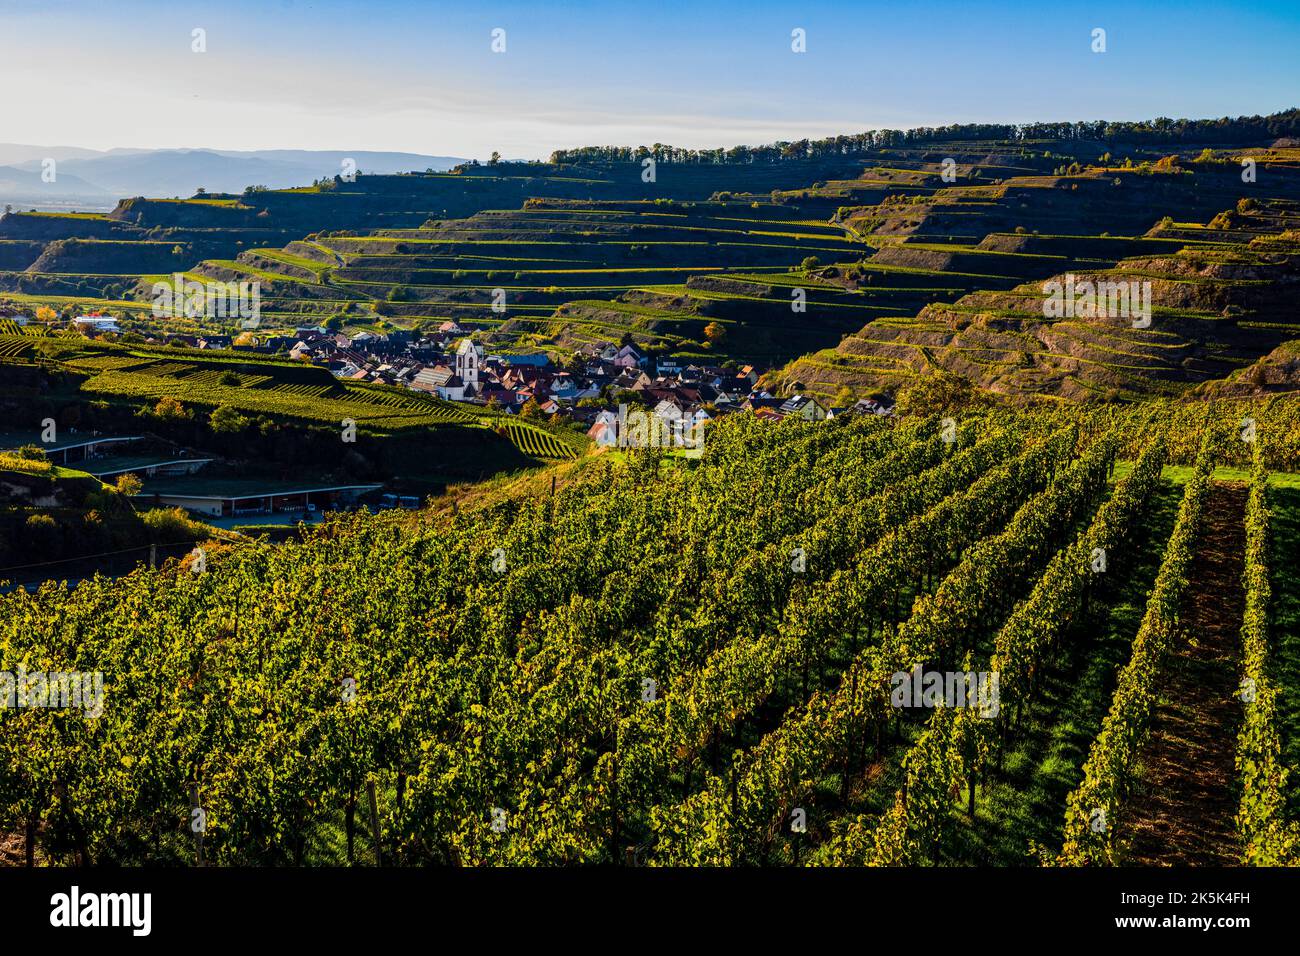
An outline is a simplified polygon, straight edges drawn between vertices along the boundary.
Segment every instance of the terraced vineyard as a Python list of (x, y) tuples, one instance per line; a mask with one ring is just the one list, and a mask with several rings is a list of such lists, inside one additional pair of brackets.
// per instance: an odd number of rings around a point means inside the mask
[[(521, 210), (484, 212), (463, 220), (433, 221), (416, 230), (383, 230), (367, 236), (318, 236), (278, 251), (256, 250), (232, 262), (204, 262), (192, 274), (222, 281), (259, 279), (268, 287), (271, 314), (323, 320), (333, 314), (361, 314), (370, 307), (403, 324), (424, 325), (449, 319), (491, 331), (487, 340), (504, 344), (540, 342), (563, 349), (629, 334), (646, 346), (670, 348), (682, 355), (716, 353), (779, 358), (825, 343), (876, 315), (905, 314), (940, 289), (899, 290), (889, 303), (805, 274), (791, 275), (809, 257), (826, 262), (857, 256), (860, 247), (837, 226), (800, 219), (798, 210), (763, 201), (695, 202), (659, 201), (587, 203), (531, 199)], [(707, 340), (704, 329), (713, 322), (722, 334)], [(796, 287), (802, 312), (791, 312)]]
[[(1243, 734), (1222, 727), (1213, 748), (1244, 754), (1219, 800), (1192, 805), (1188, 822), (1224, 835), (1218, 850), (1232, 862), (1294, 861), (1294, 819), (1277, 794), (1291, 727), (1272, 721), (1272, 699), (1296, 694), (1291, 675), (1270, 665), (1266, 581), (1291, 573), (1262, 563), (1269, 546), (1293, 548), (1264, 517), (1273, 489), (1263, 463), (1299, 417), (1293, 403), (1258, 408), (1254, 441), (1242, 442), (1237, 414), (1202, 406), (1193, 444), (1150, 440), (1134, 462), (1111, 474), (1129, 439), (1113, 422), (1000, 412), (772, 425), (741, 416), (718, 422), (697, 462), (640, 451), (620, 461), (591, 461), (551, 495), (485, 501), (474, 508), (336, 518), (298, 544), (245, 543), (213, 556), (199, 574), (176, 566), (0, 597), (0, 646), (6, 655), (60, 669), (104, 672), (103, 716), (50, 723), (42, 711), (0, 711), (0, 826), (31, 833), (32, 851), (43, 862), (188, 862), (194, 850), (187, 824), (194, 788), (205, 813), (204, 858), (220, 863), (359, 863), (368, 838), (353, 824), (361, 784), (375, 780), (385, 863), (779, 864), (1120, 862), (1146, 807), (1144, 744), (1162, 732), (1161, 674), (1188, 645), (1189, 581), (1206, 558), (1208, 520), (1248, 520), (1246, 643), (1233, 661), (1263, 693), (1227, 710)], [(898, 692), (922, 674), (1002, 677), (992, 698), (924, 696), (900, 705)], [(1216, 467), (1255, 459), (1248, 519), (1215, 510)], [(59, 767), (57, 790), (36, 785), (35, 765)], [(1190, 788), (1195, 766), (1161, 785)]]
[(555, 436), (539, 429), (518, 422), (508, 421), (502, 426), (511, 442), (527, 455), (537, 458), (554, 459), (571, 459), (577, 457), (577, 452), (572, 445), (562, 441)]
[[(272, 280), (284, 310), (337, 311), (341, 303), (321, 282), (362, 302), (379, 300), (383, 313), (418, 323), (448, 317), (492, 330), (489, 341), (528, 341), (561, 348), (628, 335), (679, 356), (700, 359), (724, 353), (762, 362), (836, 342), (836, 356), (867, 354), (874, 380), (843, 379), (857, 389), (891, 387), (916, 371), (889, 349), (878, 363), (872, 344), (901, 338), (899, 333), (940, 328), (924, 308), (982, 290), (1007, 290), (1029, 277), (1044, 279), (1067, 269), (1094, 272), (1137, 252), (1176, 253), (1186, 242), (1156, 225), (1149, 203), (1208, 218), (1241, 197), (1219, 165), (1176, 176), (1123, 169), (1060, 177), (1035, 175), (1046, 160), (1022, 147), (994, 159), (954, 143), (960, 185), (948, 185), (934, 159), (919, 151), (889, 150), (890, 168), (869, 167), (856, 179), (837, 180), (800, 190), (717, 194), (712, 202), (596, 202), (533, 198), (517, 211), (486, 211), (464, 219), (431, 221), (419, 230), (383, 230), (366, 237), (317, 237), (276, 252), (243, 254), (237, 263), (205, 263), (195, 273), (225, 280), (237, 278)], [(1290, 153), (1269, 153), (1273, 193), (1300, 195)], [(1139, 231), (1132, 236), (1039, 235), (1067, 224), (1075, 230), (1093, 225)], [(814, 354), (786, 377), (822, 394)], [(1205, 241), (1214, 253), (1232, 238), (1217, 234)], [(709, 341), (702, 331), (712, 321), (725, 331)], [(824, 362), (840, 373), (852, 365), (841, 358)], [(979, 342), (966, 353), (997, 352)], [(970, 361), (997, 367), (997, 355)], [(490, 308), (495, 290), (503, 290), (497, 310)], [(917, 350), (913, 367), (930, 363)], [(864, 319), (866, 331), (845, 338)], [(791, 308), (797, 288), (801, 311)]]
[[(544, 348), (561, 357), (587, 342), (632, 339), (646, 349), (699, 363), (729, 360), (782, 367), (769, 381), (831, 402), (897, 389), (940, 369), (1018, 401), (1044, 396), (1095, 402), (1174, 394), (1241, 372), (1297, 334), (1282, 288), (1294, 279), (1300, 204), (1300, 151), (1286, 139), (1214, 146), (1135, 135), (1132, 142), (1050, 138), (1051, 124), (1011, 140), (950, 137), (914, 147), (882, 134), (874, 147), (815, 150), (760, 162), (674, 161), (667, 149), (654, 181), (645, 182), (640, 162), (598, 149), (563, 152), (553, 162), (462, 167), (452, 173), (360, 177), (352, 183), (171, 201), (132, 199), (103, 216), (14, 214), (0, 228), (1, 288), (19, 305), (111, 309), (148, 335), (212, 330), (210, 320), (160, 320), (147, 313), (152, 284), (178, 271), (191, 281), (258, 281), (267, 331), (335, 320), (368, 328), (381, 317), (404, 327), (431, 327), (449, 319), (476, 330), (493, 349)], [(1154, 313), (1148, 327), (1086, 316), (1045, 319), (1042, 283), (1068, 275), (1105, 281), (1151, 281)], [(1241, 161), (1256, 163), (1252, 180), (1243, 181)]]

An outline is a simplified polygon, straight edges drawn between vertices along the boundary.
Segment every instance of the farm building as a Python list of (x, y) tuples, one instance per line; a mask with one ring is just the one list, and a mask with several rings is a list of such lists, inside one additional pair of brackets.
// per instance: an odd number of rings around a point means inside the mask
[(181, 477), (146, 481), (136, 500), (149, 505), (183, 508), (207, 517), (223, 517), (316, 511), (355, 503), (360, 496), (380, 488), (381, 484), (325, 485), (317, 486), (286, 482), (262, 481), (254, 479), (206, 479), (202, 477)]

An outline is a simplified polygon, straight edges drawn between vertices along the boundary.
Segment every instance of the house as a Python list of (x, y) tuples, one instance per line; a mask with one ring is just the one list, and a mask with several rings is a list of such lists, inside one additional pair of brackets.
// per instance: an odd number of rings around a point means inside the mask
[(460, 400), (464, 393), (464, 381), (448, 366), (439, 364), (422, 368), (410, 382), (412, 388), (434, 394), (441, 398), (452, 400)]
[(685, 404), (666, 399), (654, 406), (653, 413), (667, 425), (675, 444), (688, 444), (689, 439), (698, 434), (704, 423), (710, 419), (709, 414), (699, 405)]
[(498, 405), (508, 408), (519, 403), (517, 393), (511, 389), (505, 388), (492, 384), (483, 384), (480, 389), (480, 397), (485, 404), (490, 404), (494, 402)]
[(783, 417), (795, 417), (810, 421), (824, 420), (827, 416), (826, 409), (814, 399), (800, 395), (793, 395), (779, 406), (778, 410)]
[(637, 368), (643, 366), (645, 362), (645, 358), (632, 345), (627, 345), (620, 348), (612, 359), (613, 363), (617, 366), (625, 368)]
[(868, 414), (875, 415), (890, 415), (893, 409), (873, 399), (862, 399), (855, 403), (851, 408), (851, 413), (864, 415)]
[(594, 422), (585, 434), (600, 446), (612, 446), (618, 444), (619, 426), (619, 417), (617, 413), (611, 410), (600, 410), (597, 414)]
[(716, 397), (712, 400), (715, 405), (731, 404), (738, 405), (742, 403), (750, 393), (748, 388), (737, 388), (727, 382), (716, 387), (715, 393)]
[(786, 399), (775, 398), (768, 396), (749, 396), (742, 404), (742, 410), (753, 412), (765, 411), (777, 417), (781, 416), (780, 407), (785, 404)]
[(553, 377), (549, 385), (550, 394), (554, 398), (564, 400), (575, 400), (579, 391), (577, 384), (568, 373), (560, 373)]
[(268, 336), (259, 344), (258, 349), (263, 352), (275, 352), (284, 351), (286, 352), (296, 344), (297, 340), (293, 337), (282, 335), (276, 335), (272, 336)]
[(638, 369), (625, 369), (622, 373), (611, 382), (611, 387), (615, 389), (642, 391), (652, 388), (654, 384), (648, 375)]
[(724, 380), (718, 387), (720, 391), (730, 394), (740, 396), (748, 395), (753, 389), (755, 383), (745, 376), (736, 376)]
[(98, 334), (108, 332), (116, 333), (120, 331), (116, 318), (97, 315), (82, 315), (73, 319), (72, 324), (80, 331), (87, 334)]

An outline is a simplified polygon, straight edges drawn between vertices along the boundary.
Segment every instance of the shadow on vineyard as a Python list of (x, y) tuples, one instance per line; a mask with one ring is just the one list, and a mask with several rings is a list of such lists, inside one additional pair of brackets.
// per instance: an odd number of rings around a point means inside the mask
[[(1278, 721), (1286, 767), (1300, 766), (1300, 488), (1275, 488), (1270, 499), (1274, 532), (1271, 562), (1276, 571), (1274, 601), (1273, 627), (1277, 642), (1275, 664), (1278, 683), (1285, 691), (1278, 699)], [(1300, 772), (1293, 772), (1288, 779), (1288, 810), (1290, 816), (1300, 816)]]
[(1127, 549), (1115, 555), (1102, 587), (1095, 594), (1087, 613), (1070, 629), (1061, 658), (1051, 661), (1041, 684), (1041, 699), (1025, 713), (1015, 742), (1006, 749), (999, 769), (992, 772), (981, 788), (982, 803), (974, 819), (958, 816), (951, 843), (943, 848), (942, 862), (959, 865), (1038, 866), (1037, 846), (1054, 856), (1060, 849), (1060, 815), (1067, 794), (1080, 783), (1081, 765), (1109, 707), (1117, 673), (1128, 658), (1131, 640), (1141, 621), (1146, 598), (1159, 567), (1160, 545), (1172, 530), (1180, 494), (1168, 485), (1152, 497)]
[(1168, 679), (1161, 683), (1150, 743), (1140, 756), (1129, 806), (1123, 818), (1122, 859), (1134, 865), (1225, 865), (1234, 862), (1241, 852), (1232, 829), (1238, 793), (1233, 781), (1233, 744), (1240, 725), (1236, 660), (1241, 656), (1238, 637), (1245, 602), (1242, 586), (1246, 489), (1243, 485), (1215, 483), (1207, 495), (1205, 523), (1198, 543), (1176, 645), (1167, 666)]

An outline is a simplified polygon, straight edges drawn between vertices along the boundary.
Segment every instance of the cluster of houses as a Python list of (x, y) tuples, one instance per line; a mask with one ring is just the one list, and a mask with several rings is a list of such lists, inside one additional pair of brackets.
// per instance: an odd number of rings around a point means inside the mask
[[(186, 344), (198, 349), (248, 349), (265, 354), (280, 354), (325, 367), (341, 380), (403, 386), (447, 400), (493, 406), (517, 414), (532, 402), (545, 416), (559, 416), (582, 425), (598, 442), (612, 429), (616, 406), (633, 402), (676, 429), (688, 429), (722, 415), (744, 411), (769, 420), (790, 417), (819, 420), (844, 414), (889, 414), (890, 408), (868, 399), (846, 408), (830, 407), (807, 395), (775, 396), (758, 386), (758, 374), (752, 366), (726, 367), (699, 365), (644, 353), (632, 345), (598, 341), (583, 345), (566, 365), (555, 365), (544, 351), (491, 354), (454, 321), (446, 321), (435, 330), (418, 333), (397, 329), (346, 334), (323, 327), (300, 327), (291, 334), (258, 334), (255, 339), (241, 341), (228, 335), (182, 336)], [(108, 330), (89, 322), (82, 329), (89, 334)]]

